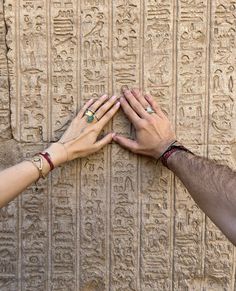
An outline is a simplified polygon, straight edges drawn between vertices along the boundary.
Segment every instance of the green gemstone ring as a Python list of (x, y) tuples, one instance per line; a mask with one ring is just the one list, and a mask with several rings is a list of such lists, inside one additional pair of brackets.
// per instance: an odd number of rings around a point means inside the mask
[(95, 113), (93, 111), (89, 110), (87, 110), (85, 114), (85, 115), (87, 118), (87, 123), (92, 123), (94, 121), (95, 117)]
[(92, 123), (94, 119), (94, 116), (88, 116), (87, 118), (87, 122), (90, 123)]

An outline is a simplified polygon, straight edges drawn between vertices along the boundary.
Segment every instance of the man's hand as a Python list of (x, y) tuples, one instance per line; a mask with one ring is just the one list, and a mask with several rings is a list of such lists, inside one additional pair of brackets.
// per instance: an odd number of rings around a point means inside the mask
[[(154, 100), (152, 96), (148, 95), (143, 96), (139, 90), (135, 89), (131, 91), (127, 90), (124, 91), (124, 97), (120, 97), (120, 102), (123, 110), (136, 130), (136, 139), (132, 140), (116, 134), (113, 139), (122, 146), (135, 153), (136, 153), (153, 157), (157, 159), (161, 157), (161, 156), (166, 150), (176, 139), (176, 137), (171, 125), (170, 121)], [(147, 110), (148, 108), (152, 109), (155, 113), (148, 113)]]

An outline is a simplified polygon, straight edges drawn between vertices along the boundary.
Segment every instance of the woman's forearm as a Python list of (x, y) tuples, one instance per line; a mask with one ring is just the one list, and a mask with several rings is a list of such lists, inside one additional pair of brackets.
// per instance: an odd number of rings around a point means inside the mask
[(236, 211), (235, 213), (236, 205), (236, 173), (226, 166), (218, 165), (214, 162), (204, 158), (198, 157), (183, 151), (176, 151), (168, 160), (168, 167), (176, 174), (186, 187), (195, 201), (206, 214), (222, 231), (230, 240), (236, 246)]
[(110, 98), (106, 95), (104, 95), (97, 100), (90, 99), (83, 107), (72, 121), (70, 125), (59, 141), (50, 145), (51, 146), (44, 151), (49, 155), (41, 154), (34, 158), (34, 161), (25, 161), (0, 172), (0, 208), (2, 207), (17, 196), (40, 177), (46, 177), (50, 170), (66, 162), (68, 162), (77, 158), (85, 157), (98, 151), (112, 141), (113, 133), (108, 134), (102, 138), (98, 138), (101, 132), (106, 125), (118, 111), (120, 104), (116, 95)]
[(39, 172), (35, 166), (30, 162), (28, 161), (24, 161), (14, 166), (4, 170), (0, 173), (0, 208), (2, 207), (12, 200), (16, 197), (30, 185), (36, 181), (39, 177)]
[[(20, 163), (4, 170), (0, 172), (0, 208), (4, 206), (9, 202), (15, 198), (23, 191), (29, 186), (38, 180), (40, 176), (39, 170), (34, 164), (31, 160), (27, 160)], [(66, 154), (62, 145), (58, 143), (53, 143), (43, 152), (48, 152), (52, 161), (54, 166), (56, 167), (62, 164), (66, 161)], [(47, 176), (50, 170), (50, 166), (46, 159), (42, 157), (42, 167), (44, 176)]]

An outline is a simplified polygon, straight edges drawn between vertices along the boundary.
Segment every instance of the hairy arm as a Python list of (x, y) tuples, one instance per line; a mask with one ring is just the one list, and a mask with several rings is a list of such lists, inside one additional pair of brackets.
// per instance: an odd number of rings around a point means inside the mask
[[(232, 243), (236, 245), (236, 173), (227, 167), (219, 165), (207, 159), (195, 156), (190, 153), (179, 150), (171, 154), (167, 160), (169, 169), (173, 171), (180, 179), (186, 187), (193, 198), (200, 208), (204, 211), (229, 239)], [(123, 110), (134, 126), (136, 131), (136, 136), (135, 140), (128, 139), (118, 134), (113, 138), (117, 143), (135, 153), (150, 156), (158, 160), (163, 154), (176, 139), (176, 137), (168, 118), (150, 95), (143, 96), (139, 90), (136, 89), (131, 91), (127, 90), (124, 93), (124, 98), (121, 98), (121, 103)], [(154, 112), (149, 111), (150, 106)]]
[(183, 183), (195, 201), (211, 220), (215, 223), (234, 245), (236, 245), (236, 173), (226, 166), (219, 165), (212, 161), (192, 155), (183, 151), (176, 151), (168, 160), (168, 166)]

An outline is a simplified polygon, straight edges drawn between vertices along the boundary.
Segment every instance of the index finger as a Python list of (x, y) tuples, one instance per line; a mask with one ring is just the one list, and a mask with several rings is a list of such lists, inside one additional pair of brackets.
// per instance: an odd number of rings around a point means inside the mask
[(133, 125), (136, 127), (138, 122), (142, 119), (138, 116), (138, 115), (130, 105), (125, 98), (121, 97), (120, 100), (122, 108), (125, 114)]

